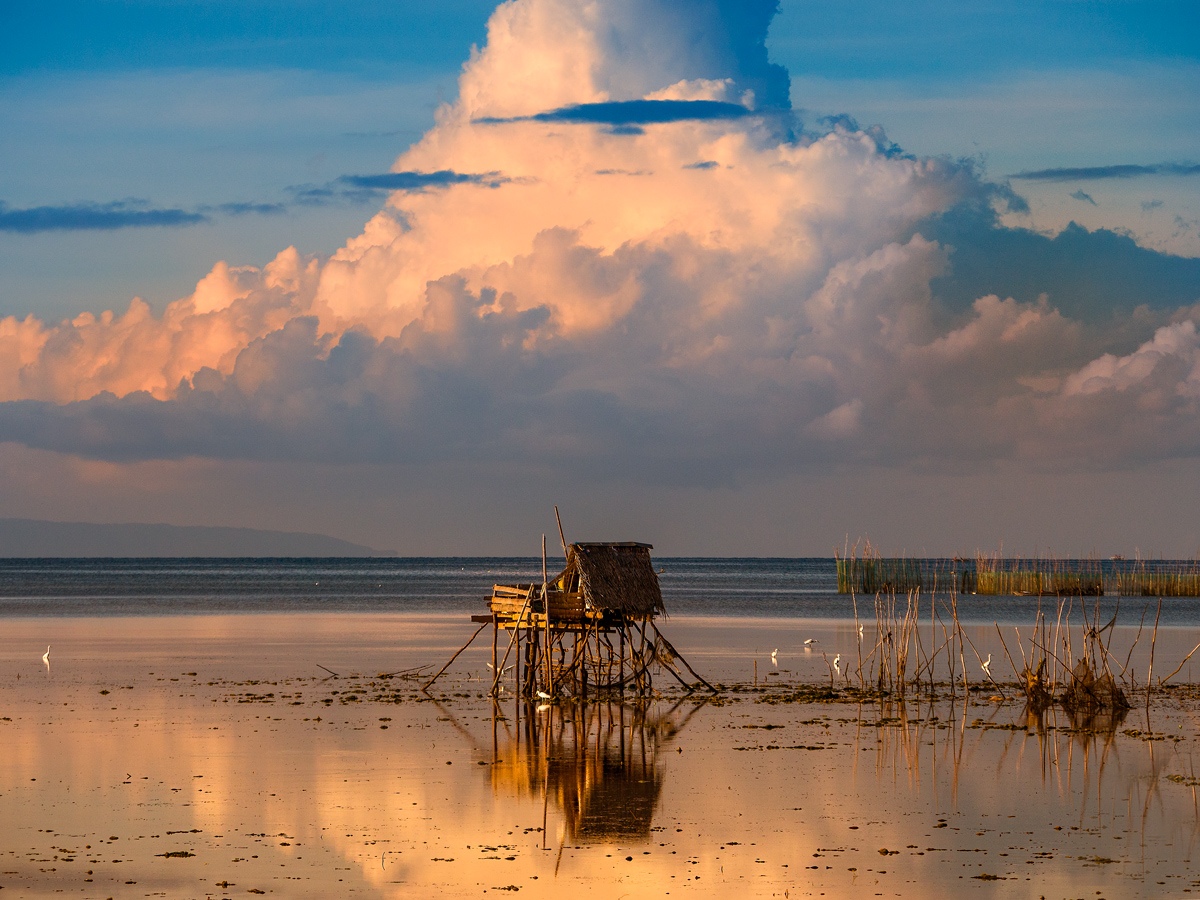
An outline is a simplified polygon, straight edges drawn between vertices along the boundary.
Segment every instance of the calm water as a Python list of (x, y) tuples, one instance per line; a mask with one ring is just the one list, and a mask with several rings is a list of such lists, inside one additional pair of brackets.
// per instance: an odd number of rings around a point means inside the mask
[[(370, 674), (441, 663), (474, 629), (459, 616), (387, 613), (10, 619), (0, 651), (0, 895), (43, 900), (61, 897), (360, 897), (375, 900), (510, 896), (551, 900), (760, 897), (1048, 898), (1159, 898), (1198, 894), (1200, 720), (1195, 690), (1173, 692), (1098, 729), (1081, 729), (1058, 709), (1031, 716), (1020, 701), (983, 692), (909, 705), (787, 702), (792, 688), (820, 677), (826, 651), (851, 655), (857, 642), (852, 624), (682, 617), (668, 623), (672, 639), (710, 678), (742, 677), (742, 687), (715, 699), (671, 691), (649, 704), (491, 702), (485, 641), (467, 650), (428, 696), (416, 681)], [(980, 651), (999, 651), (991, 624), (967, 627)], [(1176, 659), (1191, 646), (1175, 628), (1170, 651), (1159, 634), (1159, 659)], [(754, 654), (766, 686), (749, 687)], [(801, 636), (816, 636), (823, 651), (804, 651)], [(54, 644), (49, 667), (40, 658), (46, 643)], [(779, 642), (779, 668), (766, 654)]]
[[(539, 558), (384, 558), (376, 559), (84, 559), (0, 560), (0, 616), (213, 614), (247, 612), (480, 612), (493, 584), (540, 580)], [(852, 598), (837, 594), (833, 559), (656, 558), (665, 601), (669, 615), (771, 618), (852, 619)], [(1059, 602), (1054, 598), (964, 596), (958, 600), (960, 618), (975, 622), (1029, 622), (1039, 607), (1056, 616)], [(1116, 611), (1122, 624), (1137, 625), (1144, 613), (1152, 624), (1158, 604), (1154, 599), (1105, 597), (1099, 602), (1105, 621)], [(1200, 598), (1169, 598), (1163, 602), (1161, 624), (1200, 626)], [(860, 617), (874, 618), (874, 597), (858, 598)]]

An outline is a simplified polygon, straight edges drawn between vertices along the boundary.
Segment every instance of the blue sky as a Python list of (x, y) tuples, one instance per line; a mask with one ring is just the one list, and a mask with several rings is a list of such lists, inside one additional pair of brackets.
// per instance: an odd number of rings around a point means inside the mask
[[(0, 499), (0, 515), (273, 527), (310, 527), (380, 547), (402, 532), (421, 550), (512, 550), (489, 540), (486, 514), (462, 547), (445, 543), (477, 504), (496, 511), (576, 493), (601, 524), (625, 521), (615, 474), (648, 459), (630, 514), (657, 521), (679, 552), (826, 552), (828, 532), (902, 536), (908, 523), (896, 510), (840, 518), (823, 530), (799, 521), (794, 499), (871, 498), (896, 479), (956, 498), (950, 514), (926, 507), (927, 550), (958, 551), (957, 535), (980, 541), (1069, 535), (1075, 550), (1131, 550), (1117, 525), (1096, 532), (1077, 523), (1105, 507), (1078, 497), (1186, 496), (1200, 476), (1191, 357), (1200, 284), (1200, 35), (1193, 3), (1123, 0), (780, 2), (764, 49), (790, 76), (798, 146), (822, 138), (861, 168), (796, 157), (741, 89), (779, 74), (754, 66), (772, 0), (604, 0), (595, 46), (560, 47), (561, 33), (525, 28), (487, 46), (491, 1), (327, 3), (315, 0), (99, 0), (6, 8), (0, 30), (0, 310), (0, 343), (29, 314), (41, 320), (37, 366), (21, 358), (0, 373), (0, 474), (35, 473)], [(731, 242), (762, 224), (747, 195), (776, 190), (767, 151), (795, 166), (795, 208), (772, 212), (798, 229), (777, 244), (733, 251), (696, 283), (656, 283), (664, 271), (709, 271), (695, 259), (662, 269), (655, 240), (711, 218)], [(874, 324), (894, 315), (902, 377), (822, 356), (811, 335), (843, 327), (875, 341)], [(196, 310), (229, 316), (230, 352), (210, 357), (211, 333), (139, 382), (130, 360), (155, 358), (192, 292)], [(595, 51), (595, 85), (641, 85), (600, 104), (524, 70), (528, 58), (569, 67)], [(636, 320), (662, 338), (620, 369), (572, 328), (626, 334)], [(695, 3), (726, 29), (702, 47), (649, 33)], [(429, 521), (441, 503), (454, 512), (444, 525), (408, 534), (396, 509), (361, 514), (393, 489)], [(573, 424), (555, 460), (522, 442), (549, 422)], [(689, 291), (701, 296), (695, 333), (674, 334), (667, 310)], [(610, 198), (655, 197), (660, 230), (652, 235)], [(941, 405), (947, 419), (907, 434), (905, 403)], [(1155, 534), (1183, 529), (1174, 553), (1200, 549), (1200, 536), (1181, 508)], [(502, 431), (527, 417), (531, 427), (480, 450), (468, 436), (483, 421)], [(1025, 417), (1078, 430), (1039, 442), (1006, 425)], [(726, 288), (745, 302), (711, 334), (703, 315), (726, 302)], [(1021, 335), (1022, 349), (989, 358), (984, 334)], [(724, 376), (716, 357), (742, 341), (748, 369)], [(573, 0), (517, 0), (565, 20), (579, 10)], [(964, 345), (983, 347), (974, 369), (954, 371), (947, 358)], [(1130, 434), (1097, 447), (1109, 416), (1124, 416)], [(482, 334), (536, 358), (493, 358)], [(997, 524), (967, 510), (973, 490), (987, 496)], [(774, 295), (762, 285), (784, 258), (791, 268)], [(709, 70), (736, 58), (726, 94)], [(736, 509), (727, 531), (693, 524)], [(787, 255), (807, 240), (821, 250), (801, 263)], [(535, 303), (549, 283), (571, 303)], [(948, 410), (980, 419), (969, 438)], [(610, 473), (580, 486), (572, 466)], [(846, 311), (836, 326), (821, 318), (830, 303)], [(745, 280), (707, 292), (730, 270)], [(795, 421), (777, 428), (778, 409), (793, 409)], [(540, 176), (553, 191), (529, 201)], [(459, 76), (477, 92), (459, 103)], [(148, 304), (120, 321), (135, 295)], [(711, 208), (693, 205), (714, 183)], [(1030, 503), (1039, 525), (1021, 532)], [(880, 308), (854, 319), (858, 302)], [(803, 298), (802, 316), (781, 298)]]

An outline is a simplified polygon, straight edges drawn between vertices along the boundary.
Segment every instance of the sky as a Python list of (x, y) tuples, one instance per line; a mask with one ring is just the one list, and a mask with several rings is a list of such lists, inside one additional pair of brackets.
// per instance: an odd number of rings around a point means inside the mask
[(5, 10), (0, 46), (0, 516), (314, 531), (408, 555), (536, 553), (559, 504), (569, 540), (648, 540), (664, 555), (823, 555), (867, 541), (886, 554), (1200, 554), (1200, 152), (1200, 32), (1190, 3), (1144, 0), (820, 4), (801, 0), (536, 0), (329, 4), (312, 0), (67, 0), (54, 22), (31, 7)]

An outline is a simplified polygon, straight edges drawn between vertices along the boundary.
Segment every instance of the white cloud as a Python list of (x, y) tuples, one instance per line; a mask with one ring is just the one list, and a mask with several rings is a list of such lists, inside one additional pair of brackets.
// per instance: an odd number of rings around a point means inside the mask
[[(500, 174), (494, 181), (448, 179), (444, 187), (396, 193), (360, 234), (325, 261), (286, 250), (263, 269), (217, 264), (192, 293), (157, 315), (136, 299), (123, 314), (84, 315), (56, 324), (10, 318), (0, 322), (0, 400), (0, 438), (109, 460), (198, 457), (339, 461), (516, 460), (557, 468), (585, 463), (599, 474), (639, 469), (648, 479), (722, 485), (749, 473), (788, 472), (865, 460), (887, 464), (948, 458), (963, 466), (1005, 457), (1058, 459), (1117, 429), (1145, 427), (1143, 413), (1174, 416), (1157, 452), (1188, 453), (1196, 441), (1197, 336), (1190, 312), (1164, 309), (1072, 319), (1055, 307), (1053, 294), (1030, 303), (995, 294), (943, 297), (945, 278), (966, 249), (933, 241), (930, 223), (969, 207), (995, 236), (986, 209), (995, 190), (966, 165), (896, 154), (877, 131), (803, 132), (779, 102), (787, 75), (769, 65), (763, 43), (772, 2), (736, 7), (712, 0), (681, 9), (665, 1), (511, 0), (493, 14), (487, 43), (464, 67), (459, 100), (439, 110), (437, 125), (395, 162), (395, 172)], [(606, 125), (528, 118), (572, 105), (643, 100), (742, 102), (763, 116)], [(1133, 413), (1103, 400), (1108, 389), (1142, 392)], [(1138, 454), (1133, 439), (1109, 442), (1113, 453)], [(1171, 402), (1151, 404), (1150, 383)]]
[(1194, 321), (1190, 319), (1159, 328), (1152, 338), (1132, 353), (1119, 357), (1108, 353), (1091, 362), (1065, 380), (1063, 395), (1093, 395), (1108, 391), (1124, 392), (1144, 387), (1164, 368), (1174, 363), (1180, 372), (1171, 376), (1175, 392), (1182, 397), (1200, 398), (1200, 338)]

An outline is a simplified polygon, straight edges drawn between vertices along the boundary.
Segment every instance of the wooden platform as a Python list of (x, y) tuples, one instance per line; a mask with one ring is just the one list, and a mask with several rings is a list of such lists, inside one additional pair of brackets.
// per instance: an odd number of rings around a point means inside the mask
[(605, 617), (601, 611), (588, 611), (582, 591), (566, 592), (548, 589), (544, 605), (541, 597), (541, 584), (523, 584), (519, 585), (495, 585), (488, 605), (499, 626), (507, 629), (516, 628), (545, 627), (547, 606), (551, 626), (555, 630), (594, 622)]

